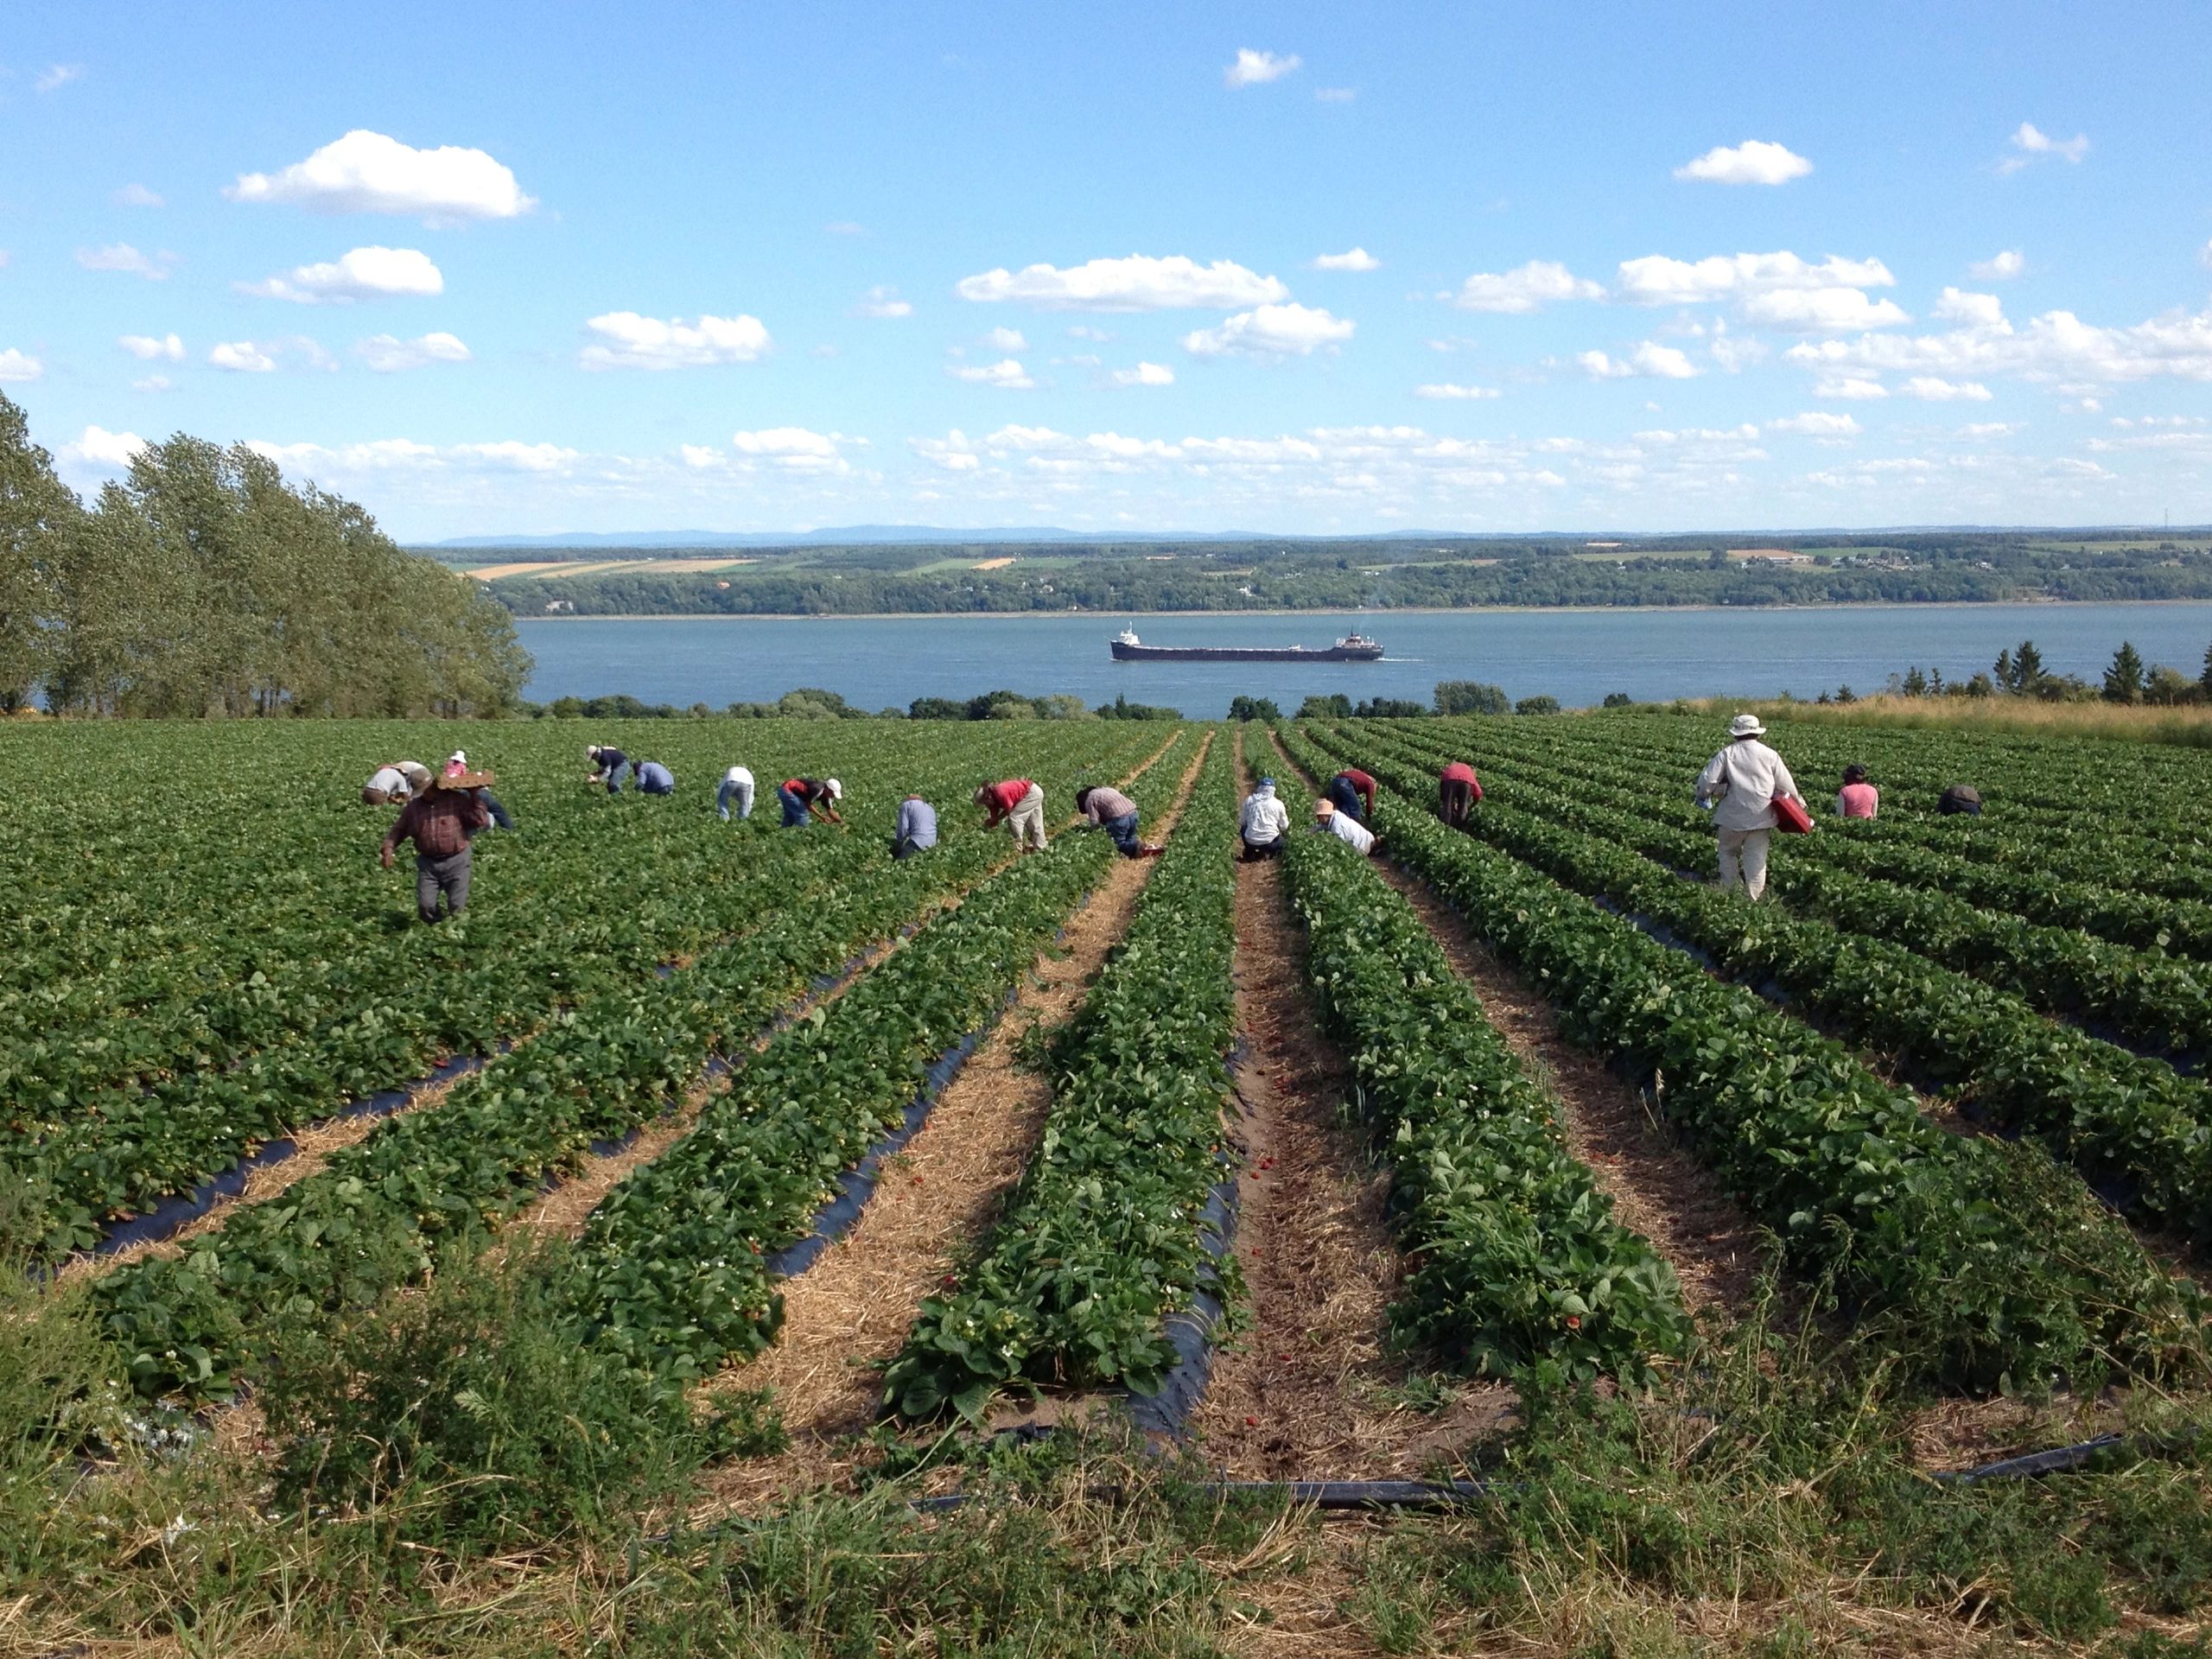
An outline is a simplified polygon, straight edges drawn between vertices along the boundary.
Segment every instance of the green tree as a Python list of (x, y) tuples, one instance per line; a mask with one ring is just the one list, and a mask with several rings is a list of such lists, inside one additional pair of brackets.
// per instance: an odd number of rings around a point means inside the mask
[(1437, 683), (1433, 696), (1437, 712), (1443, 715), (1475, 714), (1488, 715), (1506, 715), (1512, 706), (1503, 689), (1493, 683), (1464, 681), (1448, 681)]
[(1341, 693), (1326, 695), (1309, 695), (1303, 700), (1296, 714), (1297, 719), (1331, 718), (1351, 718), (1353, 713), (1353, 706), (1349, 697)]
[(2197, 695), (2197, 687), (2179, 671), (2169, 665), (2158, 664), (2151, 668), (2145, 683), (2144, 699), (2147, 703), (2169, 707), (2193, 701)]
[(2135, 704), (2142, 700), (2145, 677), (2145, 664), (2132, 642), (2123, 641), (2104, 674), (2102, 696), (2106, 701), (2123, 704)]
[(1605, 694), (1601, 706), (1605, 709), (1625, 708), (1634, 707), (1633, 700), (1627, 693), (1616, 691)]
[(31, 442), (25, 411), (0, 394), (0, 711), (12, 713), (26, 705), (51, 663), (46, 629), (55, 605), (54, 565), (63, 546), (82, 536), (84, 514), (76, 496), (54, 474), (48, 452)]
[(1539, 695), (1522, 699), (1514, 705), (1514, 712), (1517, 716), (1556, 715), (1561, 712), (1561, 706), (1557, 697), (1548, 695)]
[(2206, 698), (2212, 698), (2212, 645), (2209, 645), (2205, 655), (2199, 684)]
[(1232, 698), (1228, 715), (1229, 720), (1241, 721), (1259, 721), (1272, 724), (1281, 720), (1281, 710), (1274, 700), (1268, 698), (1255, 698), (1241, 695)]

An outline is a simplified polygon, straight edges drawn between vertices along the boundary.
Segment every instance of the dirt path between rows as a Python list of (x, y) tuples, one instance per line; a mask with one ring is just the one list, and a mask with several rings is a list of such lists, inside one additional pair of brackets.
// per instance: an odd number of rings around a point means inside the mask
[[(1010, 1007), (936, 1102), (918, 1133), (883, 1168), (882, 1179), (854, 1226), (805, 1272), (782, 1283), (786, 1319), (776, 1346), (749, 1363), (728, 1369), (709, 1387), (770, 1390), (791, 1442), (779, 1456), (724, 1466), (705, 1478), (702, 1514), (843, 1484), (873, 1453), (856, 1436), (879, 1414), (881, 1371), (902, 1345), (925, 1298), (937, 1289), (963, 1250), (990, 1226), (1027, 1161), (1052, 1103), (1049, 1080), (1017, 1065), (1021, 1039), (1033, 1026), (1061, 1022), (1077, 1012), (1109, 951), (1124, 936), (1154, 864), (1116, 858), (1049, 954), (1041, 953)], [(1202, 743), (1152, 838), (1161, 839), (1178, 822), (1207, 751)]]
[(1408, 900), (1514, 1052), (1561, 1104), (1560, 1119), (1569, 1148), (1592, 1173), (1621, 1223), (1645, 1236), (1674, 1268), (1692, 1310), (1717, 1306), (1733, 1313), (1747, 1306), (1762, 1257), (1759, 1230), (1722, 1189), (1717, 1178), (1680, 1146), (1634, 1088), (1562, 1035), (1556, 1009), (1478, 938), (1465, 919), (1421, 880), (1388, 859), (1386, 844), (1376, 869)]
[[(1412, 1367), (1389, 1349), (1388, 1307), (1399, 1276), (1399, 1255), (1386, 1218), (1390, 1173), (1367, 1156), (1356, 1128), (1341, 1122), (1350, 1080), (1344, 1053), (1323, 1033), (1307, 978), (1307, 939), (1291, 909), (1279, 860), (1236, 865), (1235, 976), (1240, 1047), (1231, 1064), (1236, 1079), (1233, 1131), (1243, 1154), (1235, 1250), (1249, 1291), (1249, 1326), (1216, 1356), (1207, 1390), (1192, 1419), (1203, 1459), (1233, 1479), (1413, 1477), (1496, 1425), (1512, 1402), (1511, 1391), (1491, 1385), (1464, 1390), (1440, 1414), (1415, 1413), (1395, 1391)], [(1239, 753), (1245, 789), (1253, 782), (1252, 755)]]

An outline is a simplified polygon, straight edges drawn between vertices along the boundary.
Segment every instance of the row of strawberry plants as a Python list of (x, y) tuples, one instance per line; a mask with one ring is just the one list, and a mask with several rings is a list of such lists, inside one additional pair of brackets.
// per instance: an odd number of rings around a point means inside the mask
[(1577, 1380), (1607, 1373), (1633, 1382), (1647, 1379), (1656, 1357), (1681, 1353), (1691, 1329), (1674, 1273), (1647, 1241), (1614, 1219), (1610, 1201), (1563, 1141), (1554, 1097), (1520, 1064), (1409, 904), (1365, 861), (1332, 836), (1294, 836), (1285, 861), (1294, 900), (1310, 938), (1309, 971), (1325, 1023), (1346, 1050), (1361, 1110), (1392, 1165), (1393, 1202), (1400, 1242), (1413, 1268), (1393, 1311), (1397, 1329), (1471, 1370), (1509, 1372), (1548, 1357)]
[[(1682, 859), (1690, 849), (1665, 843), (1639, 820), (1598, 806), (1554, 800), (1546, 818), (1487, 800), (1469, 830), (1584, 892), (1595, 893), (1707, 952), (1719, 968), (1758, 983), (1772, 983), (1847, 1037), (1907, 1058), (1918, 1071), (1955, 1087), (1966, 1107), (1998, 1127), (2031, 1134), (2095, 1179), (2121, 1186), (2124, 1206), (2152, 1224), (2201, 1238), (2212, 1238), (2212, 1091), (2202, 1082), (2038, 1015), (2020, 999), (1937, 966), (1903, 946), (1855, 936), (1821, 921), (1797, 918), (1679, 877), (1631, 848)], [(1377, 760), (1402, 784), (1419, 775), (1395, 760)]]
[(105, 1277), (94, 1292), (108, 1327), (142, 1391), (221, 1394), (281, 1324), (371, 1300), (427, 1270), (444, 1245), (483, 1236), (596, 1143), (620, 1138), (682, 1097), (713, 1052), (731, 1053), (804, 988), (1005, 855), (995, 839), (970, 835), (948, 842), (931, 857), (868, 866), (823, 899), (775, 912), (772, 925), (664, 980), (598, 999), (464, 1080), (435, 1108), (390, 1122), (273, 1200), (242, 1210), (175, 1257), (150, 1257)]
[[(979, 886), (830, 1007), (781, 1034), (741, 1067), (683, 1139), (612, 1192), (590, 1217), (576, 1256), (575, 1304), (585, 1336), (654, 1375), (689, 1381), (730, 1357), (750, 1357), (772, 1342), (782, 1322), (782, 1300), (766, 1262), (774, 1251), (804, 1236), (840, 1179), (901, 1117), (922, 1085), (925, 1066), (993, 1018), (1042, 946), (1104, 872), (1115, 849), (1102, 835), (1070, 835)], [(1140, 808), (1155, 811), (1171, 798), (1182, 766), (1154, 768), (1134, 791)]]
[[(1947, 893), (1859, 874), (1822, 861), (1823, 836), (1791, 843), (1770, 867), (1769, 889), (1792, 906), (1843, 929), (1903, 944), (1932, 961), (2019, 996), (2036, 1007), (2107, 1023), (2130, 1041), (2145, 1047), (2187, 1055), (2212, 1046), (2212, 973), (2196, 963), (2135, 950), (2080, 932), (1982, 910)], [(1667, 827), (1664, 809), (1654, 810), (1649, 791), (1583, 780), (1567, 789), (1567, 775), (1530, 769), (1541, 787), (1514, 795), (1548, 813), (1596, 827), (1592, 816), (1603, 816), (1605, 832), (1624, 831), (1654, 857), (1684, 869), (1696, 869), (1711, 860), (1711, 832)], [(1407, 737), (1393, 737), (1402, 752), (1433, 760), (1437, 752)]]
[(1234, 1030), (1234, 745), (1217, 740), (1185, 813), (1147, 886), (1132, 925), (1050, 1058), (1053, 1101), (1039, 1144), (998, 1224), (947, 1293), (926, 1300), (886, 1381), (886, 1397), (907, 1416), (929, 1416), (950, 1404), (974, 1417), (995, 1389), (1021, 1382), (1091, 1386), (1119, 1382), (1141, 1394), (1158, 1394), (1176, 1357), (1166, 1324), (1205, 1292), (1225, 1300), (1234, 1294), (1233, 1260), (1209, 1248), (1208, 1197), (1226, 1175), (1222, 1117), (1230, 1081), (1225, 1062)]
[[(1713, 980), (1689, 960), (1516, 859), (1444, 826), (1393, 791), (1381, 803), (1381, 830), (1389, 851), (1428, 881), (1562, 1010), (1569, 1035), (1647, 1081), (1666, 1113), (1749, 1212), (1772, 1228), (1799, 1268), (1827, 1276), (1855, 1306), (1889, 1313), (1914, 1370), (1940, 1382), (1981, 1388), (2088, 1372), (2103, 1362), (2145, 1374), (2196, 1363), (2203, 1313), (2199, 1293), (2164, 1275), (2079, 1182), (2031, 1146), (1952, 1135), (1927, 1121), (1911, 1091), (1881, 1081), (1847, 1051), (1744, 989)], [(1430, 779), (1414, 767), (1384, 759), (1367, 766), (1392, 790), (1426, 792)], [(1308, 766), (1333, 766), (1330, 751), (1299, 736), (1294, 747)]]

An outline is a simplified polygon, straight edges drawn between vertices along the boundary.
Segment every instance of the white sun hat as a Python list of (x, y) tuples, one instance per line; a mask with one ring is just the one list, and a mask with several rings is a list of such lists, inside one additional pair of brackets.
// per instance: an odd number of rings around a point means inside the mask
[(1740, 713), (1734, 716), (1730, 724), (1729, 734), (1732, 738), (1763, 735), (1766, 729), (1756, 715), (1747, 713)]
[(841, 800), (843, 793), (842, 783), (833, 777), (825, 780), (825, 787), (831, 799)]

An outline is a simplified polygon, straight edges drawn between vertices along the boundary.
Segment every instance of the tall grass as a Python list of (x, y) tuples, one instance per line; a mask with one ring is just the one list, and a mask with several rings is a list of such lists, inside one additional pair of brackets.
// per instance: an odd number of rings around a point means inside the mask
[(1704, 714), (1754, 710), (1764, 718), (1853, 725), (2104, 739), (2212, 748), (2212, 703), (2172, 706), (2124, 705), (2097, 702), (2051, 702), (2027, 697), (1882, 696), (1865, 697), (1848, 704), (1822, 704), (1801, 701), (1692, 699), (1688, 707)]

